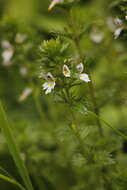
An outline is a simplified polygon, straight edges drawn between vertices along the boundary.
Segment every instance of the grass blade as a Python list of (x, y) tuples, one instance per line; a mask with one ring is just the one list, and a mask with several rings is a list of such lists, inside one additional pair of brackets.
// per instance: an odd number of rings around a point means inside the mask
[(2, 174), (0, 174), (0, 179), (4, 180), (4, 181), (8, 182), (17, 186), (22, 190), (25, 190), (25, 188), (19, 183), (14, 179), (9, 177)]
[(20, 175), (22, 179), (27, 190), (33, 190), (33, 187), (30, 179), (26, 168), (22, 159), (21, 158), (19, 149), (15, 141), (15, 138), (13, 136), (8, 120), (6, 114), (4, 110), (1, 101), (0, 104), (0, 127), (5, 138), (8, 145), (9, 150), (18, 169)]
[(11, 178), (13, 178), (4, 168), (0, 166), (0, 171), (3, 173), (7, 176)]

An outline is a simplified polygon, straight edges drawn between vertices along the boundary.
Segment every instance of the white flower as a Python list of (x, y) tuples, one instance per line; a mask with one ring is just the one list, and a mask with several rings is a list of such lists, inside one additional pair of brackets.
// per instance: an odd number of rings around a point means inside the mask
[(10, 66), (12, 64), (11, 59), (13, 55), (13, 49), (7, 49), (2, 52), (3, 63), (1, 63), (5, 66)]
[(46, 77), (47, 83), (46, 81), (43, 85), (43, 90), (45, 90), (45, 94), (52, 93), (50, 92), (54, 89), (55, 85), (56, 85), (55, 80), (51, 73), (49, 71), (49, 74), (48, 72)]
[(89, 78), (88, 74), (84, 73), (82, 73), (84, 69), (83, 63), (81, 63), (77, 65), (76, 68), (77, 68), (79, 72), (78, 77), (81, 81), (82, 80), (87, 83), (90, 82), (90, 78)]
[(114, 38), (117, 39), (120, 35), (123, 29), (123, 27), (120, 27), (116, 29), (114, 33)]
[(12, 47), (9, 41), (5, 40), (3, 40), (1, 44), (2, 48), (4, 49), (8, 49)]
[(9, 41), (5, 40), (1, 43), (1, 45), (3, 49), (2, 56), (3, 62), (1, 63), (5, 66), (10, 66), (12, 64), (11, 59), (14, 53), (13, 47), (12, 46)]
[(125, 17), (125, 20), (127, 20), (127, 14)]
[(90, 80), (88, 74), (84, 73), (80, 74), (79, 75), (80, 80), (82, 80), (87, 83), (91, 81)]
[(49, 12), (56, 4), (59, 4), (65, 1), (63, 0), (52, 0), (52, 1), (48, 8)]
[(104, 33), (102, 32), (98, 29), (94, 28), (91, 32), (90, 35), (90, 39), (95, 43), (101, 43), (103, 41), (104, 37)]
[(45, 82), (43, 85), (43, 90), (47, 90), (45, 92), (45, 94), (52, 93), (50, 92), (54, 89), (55, 85), (55, 81), (47, 81), (49, 82)]
[(119, 18), (118, 17), (114, 19), (114, 23), (117, 25), (119, 25), (119, 26), (123, 24), (123, 21)]
[(32, 91), (32, 88), (26, 87), (23, 91), (18, 100), (20, 102), (24, 101), (27, 97), (31, 95)]
[(83, 63), (81, 63), (77, 65), (76, 68), (78, 69), (79, 73), (82, 73), (84, 69), (84, 67)]
[(71, 73), (67, 65), (65, 63), (63, 66), (63, 73), (65, 77), (70, 77), (71, 75)]

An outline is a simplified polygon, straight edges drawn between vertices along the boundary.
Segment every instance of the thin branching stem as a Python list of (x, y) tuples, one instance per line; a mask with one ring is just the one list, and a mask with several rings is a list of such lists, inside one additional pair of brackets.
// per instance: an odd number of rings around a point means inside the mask
[[(96, 115), (99, 116), (100, 115), (98, 106), (97, 105), (95, 94), (94, 86), (93, 85), (93, 81), (90, 73), (87, 68), (87, 71), (89, 75), (91, 81), (88, 83), (89, 87), (89, 89), (92, 101), (93, 105), (93, 109)], [(102, 136), (104, 136), (103, 130), (101, 124), (100, 118), (98, 117), (97, 116), (96, 121), (99, 131), (100, 136), (104, 137)]]
[(89, 113), (95, 118), (100, 120), (101, 121), (108, 127), (112, 129), (116, 134), (120, 136), (125, 140), (127, 141), (127, 136), (122, 133), (117, 129), (115, 128), (110, 124), (106, 121), (101, 118), (96, 114), (93, 112), (87, 112)]
[(69, 102), (70, 98), (70, 93), (68, 88), (66, 88), (66, 92), (67, 96), (69, 109), (71, 116), (72, 120), (71, 129), (73, 130), (74, 134), (78, 141), (80, 147), (78, 148), (80, 148), (80, 152), (85, 159), (86, 157), (84, 147), (84, 143), (81, 138), (80, 135), (78, 125), (76, 119), (76, 118), (73, 111), (71, 107), (71, 104), (69, 104), (70, 100)]

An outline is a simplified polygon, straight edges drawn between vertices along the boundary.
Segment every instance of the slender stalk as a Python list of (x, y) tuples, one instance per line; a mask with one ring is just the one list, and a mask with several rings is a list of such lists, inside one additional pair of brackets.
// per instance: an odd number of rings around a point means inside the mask
[(22, 177), (22, 179), (27, 190), (33, 190), (33, 186), (31, 181), (26, 167), (25, 166), (20, 154), (20, 151), (17, 144), (15, 140), (15, 138), (12, 133), (12, 131), (5, 112), (3, 108), (1, 101), (0, 104), (0, 127), (2, 130), (2, 132), (4, 136), (6, 139), (6, 141), (8, 145), (9, 150), (17, 167), (21, 177)]
[[(88, 83), (91, 97), (93, 105), (93, 109), (96, 115), (99, 116), (100, 115), (98, 106), (97, 105), (95, 94), (95, 92), (92, 79), (90, 72), (89, 72), (87, 68), (87, 74), (88, 72), (91, 81)], [(96, 121), (98, 128), (100, 136), (104, 137), (102, 136), (104, 136), (103, 130), (101, 124), (100, 118), (98, 117), (97, 116)]]
[(70, 112), (72, 117), (72, 128), (77, 139), (79, 143), (80, 147), (80, 151), (84, 158), (85, 157), (86, 158), (85, 152), (84, 149), (84, 143), (83, 143), (81, 138), (80, 135), (77, 123), (76, 118), (72, 110), (70, 108)]
[(7, 182), (17, 186), (22, 190), (26, 190), (21, 184), (14, 179), (9, 177), (2, 174), (0, 174), (0, 179), (1, 179)]
[(73, 130), (74, 134), (78, 141), (80, 146), (80, 152), (83, 156), (84, 157), (86, 158), (84, 147), (84, 143), (81, 138), (80, 135), (78, 125), (76, 119), (76, 118), (73, 111), (71, 107), (70, 98), (70, 93), (68, 88), (65, 89), (68, 102), (69, 110), (71, 115), (72, 121), (71, 129)]
[[(69, 27), (70, 25), (72, 30), (74, 37), (73, 35), (73, 40), (75, 44), (75, 46), (79, 55), (79, 60), (82, 61), (84, 59), (82, 55), (80, 44), (80, 40), (75, 27), (75, 23), (73, 21), (72, 11), (70, 11), (70, 18)], [(88, 73), (91, 80), (88, 84), (89, 88), (89, 90), (91, 98), (93, 105), (93, 109), (95, 113), (95, 114), (99, 116), (99, 108), (98, 108), (96, 100), (94, 87), (91, 75), (90, 74), (88, 67), (87, 69), (87, 73)], [(96, 118), (96, 121), (98, 128), (100, 136), (102, 137), (104, 136), (103, 129), (101, 125), (101, 123), (99, 118), (100, 117)]]
[[(94, 114), (97, 115), (96, 120), (96, 121), (98, 128), (99, 133), (101, 137), (104, 137), (103, 129), (102, 128), (100, 119), (99, 114), (100, 116), (99, 111), (99, 109), (97, 105), (95, 94), (95, 91), (92, 79), (90, 72), (88, 68), (86, 68), (87, 70), (87, 74), (88, 72), (91, 81), (88, 83), (89, 89), (90, 94), (92, 103), (93, 105)], [(71, 27), (73, 35), (73, 40), (79, 56), (79, 61), (83, 61), (84, 60), (84, 56), (83, 58), (82, 53), (80, 45), (80, 40), (76, 30), (75, 23), (73, 22), (73, 18), (71, 10), (70, 12), (70, 22), (69, 24)], [(107, 180), (106, 175), (108, 171), (107, 171), (103, 166), (101, 170), (103, 181), (104, 179), (104, 184), (105, 188), (109, 187), (111, 188), (107, 188), (112, 190), (112, 188), (111, 183)], [(73, 121), (75, 124), (75, 126), (77, 126), (75, 120), (74, 115), (73, 117), (73, 112), (72, 115)], [(81, 141), (80, 143), (82, 144)], [(84, 153), (84, 150), (83, 151)]]
[(99, 116), (92, 112), (89, 112), (91, 115), (97, 119), (97, 118), (103, 122), (106, 126), (110, 128), (116, 133), (120, 136), (125, 140), (127, 141), (127, 136), (122, 133), (117, 129), (115, 128), (110, 124), (101, 118), (99, 118)]

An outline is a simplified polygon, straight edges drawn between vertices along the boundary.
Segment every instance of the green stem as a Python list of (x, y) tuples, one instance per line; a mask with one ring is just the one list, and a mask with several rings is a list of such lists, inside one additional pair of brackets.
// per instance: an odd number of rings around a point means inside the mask
[[(93, 105), (94, 114), (97, 115), (96, 120), (96, 121), (98, 128), (100, 136), (103, 137), (104, 135), (99, 116), (99, 108), (98, 108), (96, 100), (94, 87), (91, 75), (90, 74), (88, 67), (87, 69), (87, 73), (88, 73), (91, 80), (92, 81), (88, 83), (89, 89), (90, 94)], [(72, 12), (70, 12), (70, 19), (69, 17), (70, 21), (69, 26), (71, 27), (73, 35), (72, 38), (75, 44), (75, 46), (77, 50), (79, 57), (79, 61), (83, 61), (84, 59), (84, 57), (83, 57), (80, 45), (80, 40), (76, 30), (77, 30), (75, 26), (75, 22), (74, 24), (73, 19)], [(101, 169), (102, 175), (102, 177), (106, 185), (107, 183), (107, 182), (103, 168)], [(77, 126), (74, 115), (73, 116), (73, 112), (71, 113), (72, 115), (74, 125), (75, 123), (76, 129), (77, 127)], [(112, 189), (111, 185), (109, 181), (108, 186), (111, 187), (108, 189)], [(79, 137), (81, 136), (78, 136), (78, 138), (81, 145), (83, 143), (81, 142)], [(84, 156), (84, 149), (81, 150)]]
[(76, 118), (72, 109), (71, 108), (70, 97), (70, 93), (68, 88), (64, 89), (66, 90), (67, 100), (68, 98), (69, 109), (71, 116), (72, 120), (71, 129), (73, 130), (74, 134), (76, 137), (79, 143), (80, 147), (80, 152), (83, 156), (84, 157), (86, 158), (84, 147), (84, 143), (81, 138), (80, 135), (78, 125), (76, 119)]
[(86, 156), (84, 148), (84, 143), (81, 138), (80, 135), (77, 123), (75, 116), (72, 110), (71, 109), (70, 107), (70, 111), (72, 119), (72, 126), (71, 127), (74, 133), (74, 134), (76, 137), (79, 143), (80, 147), (80, 151), (84, 158), (86, 158)]
[(74, 43), (76, 48), (79, 55), (79, 58), (82, 59), (82, 54), (80, 44), (79, 34), (78, 36), (77, 32), (77, 28), (75, 27), (75, 23), (73, 21), (73, 17), (72, 10), (70, 10), (69, 21), (69, 26), (72, 31), (73, 36), (72, 37)]
[[(75, 45), (77, 49), (77, 51), (79, 55), (80, 61), (83, 61), (84, 58), (83, 58), (81, 50), (79, 37), (76, 30), (75, 25), (73, 21), (73, 18), (72, 11), (70, 11), (70, 20), (69, 25), (70, 25), (73, 32), (73, 36), (74, 34), (73, 38)], [(91, 80), (92, 81), (88, 83), (90, 94), (93, 105), (93, 109), (95, 113), (95, 114), (99, 116), (99, 111), (96, 100), (94, 87), (93, 84), (92, 78), (88, 69), (87, 67), (87, 73), (88, 73)], [(101, 119), (97, 118), (96, 121), (98, 128), (100, 136), (103, 137), (104, 135), (100, 120)]]
[(87, 112), (91, 114), (91, 115), (97, 119), (101, 120), (104, 124), (110, 128), (116, 133), (120, 136), (125, 140), (127, 141), (127, 136), (122, 133), (117, 129), (115, 128), (110, 124), (101, 118), (93, 112), (89, 112), (91, 111)]
[(14, 179), (9, 177), (2, 174), (0, 174), (0, 179), (2, 179), (2, 180), (17, 186), (22, 190), (26, 190), (21, 184)]
[(92, 100), (94, 113), (99, 117), (95, 119), (97, 120), (96, 121), (98, 128), (100, 136), (104, 137), (102, 136), (104, 136), (103, 130), (101, 124), (101, 122), (99, 116), (100, 115), (96, 100), (94, 87), (93, 84), (92, 78), (89, 71), (87, 69), (87, 72), (89, 75), (91, 81), (88, 83), (91, 97)]

